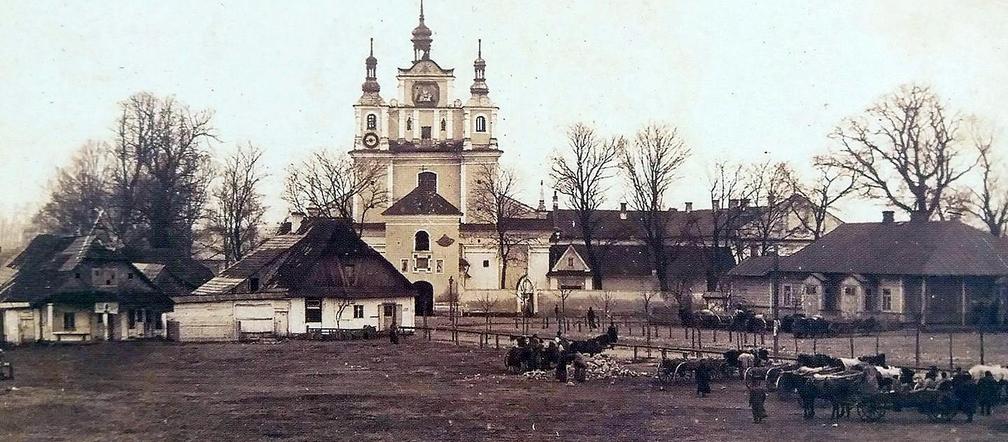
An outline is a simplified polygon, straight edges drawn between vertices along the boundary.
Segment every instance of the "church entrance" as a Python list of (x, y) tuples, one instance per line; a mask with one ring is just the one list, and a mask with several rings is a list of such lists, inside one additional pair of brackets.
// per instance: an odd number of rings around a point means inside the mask
[(416, 292), (415, 297), (415, 314), (422, 316), (429, 316), (433, 315), (434, 298), (433, 291), (433, 287), (429, 282), (423, 281), (416, 281), (413, 285)]

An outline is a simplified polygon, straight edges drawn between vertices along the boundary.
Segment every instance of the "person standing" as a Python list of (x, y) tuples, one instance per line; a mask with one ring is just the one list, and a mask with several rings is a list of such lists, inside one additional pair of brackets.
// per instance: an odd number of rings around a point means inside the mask
[(749, 396), (749, 402), (752, 412), (754, 423), (761, 423), (763, 419), (767, 416), (765, 409), (766, 392), (760, 386), (751, 386), (747, 385)]
[(694, 375), (697, 388), (697, 395), (702, 398), (711, 392), (710, 383), (710, 374), (708, 368), (704, 366), (701, 366), (695, 369), (695, 375)]
[(586, 315), (590, 330), (595, 330), (596, 328), (596, 315), (593, 309), (593, 307), (589, 306), (588, 310)]
[(992, 415), (991, 409), (997, 399), (998, 391), (1000, 387), (994, 379), (991, 371), (986, 371), (981, 379), (977, 383), (977, 393), (980, 410), (980, 414), (988, 416)]
[(390, 326), (389, 331), (389, 335), (391, 344), (396, 345), (399, 343), (398, 329), (396, 325), (394, 324)]

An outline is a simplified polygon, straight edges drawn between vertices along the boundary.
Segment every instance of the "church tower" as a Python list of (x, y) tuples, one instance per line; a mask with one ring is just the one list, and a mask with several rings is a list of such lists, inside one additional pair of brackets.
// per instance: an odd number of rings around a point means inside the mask
[[(495, 134), (498, 108), (491, 102), (485, 76), (486, 62), (482, 57), (481, 41), (477, 42), (474, 79), (466, 102), (454, 96), (455, 70), (443, 67), (432, 57), (433, 31), (428, 26), (421, 1), (418, 25), (412, 30), (413, 57), (408, 68), (398, 68), (396, 95), (386, 102), (380, 95), (373, 44), (365, 63), (365, 78), (361, 97), (354, 106), (355, 134), (351, 156), (356, 163), (367, 162), (385, 169), (383, 182), (374, 184), (387, 196), (387, 203), (380, 207), (366, 208), (362, 203), (367, 197), (355, 199), (355, 213), (364, 213), (365, 226), (362, 238), (380, 252), (417, 286), (419, 292), (428, 292), (439, 301), (459, 291), (463, 279), (460, 230), (469, 220), (478, 171), (485, 165), (495, 166), (501, 154)], [(426, 302), (418, 300), (417, 309), (429, 308)]]

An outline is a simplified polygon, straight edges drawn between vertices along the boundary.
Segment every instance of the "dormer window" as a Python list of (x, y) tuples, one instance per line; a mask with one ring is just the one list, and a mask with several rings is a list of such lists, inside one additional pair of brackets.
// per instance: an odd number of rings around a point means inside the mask
[(249, 291), (252, 292), (256, 292), (259, 290), (260, 286), (260, 282), (259, 278), (254, 277), (249, 279)]
[(475, 128), (476, 132), (486, 132), (486, 118), (483, 116), (478, 116), (476, 119)]
[(377, 116), (374, 114), (368, 114), (366, 118), (366, 124), (367, 130), (376, 130), (377, 128)]

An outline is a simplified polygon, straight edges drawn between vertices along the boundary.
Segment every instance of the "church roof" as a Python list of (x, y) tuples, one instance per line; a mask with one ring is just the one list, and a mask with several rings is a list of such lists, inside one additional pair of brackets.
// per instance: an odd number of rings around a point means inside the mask
[(418, 187), (397, 201), (391, 206), (383, 212), (383, 215), (433, 215), (460, 216), (463, 214), (452, 204), (433, 190)]

